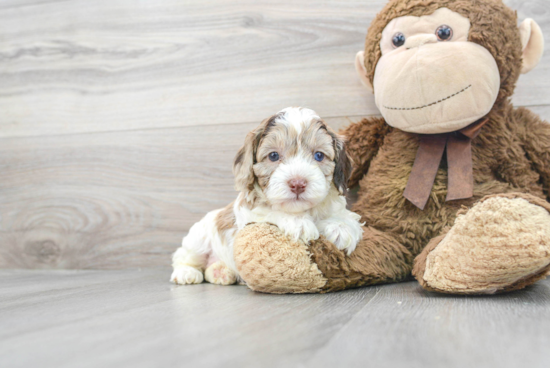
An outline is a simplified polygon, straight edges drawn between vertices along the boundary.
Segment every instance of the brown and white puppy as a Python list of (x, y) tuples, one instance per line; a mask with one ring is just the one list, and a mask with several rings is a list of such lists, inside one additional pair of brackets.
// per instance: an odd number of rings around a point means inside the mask
[(362, 235), (360, 216), (346, 209), (345, 193), (347, 189), (347, 182), (351, 169), (350, 159), (346, 153), (343, 139), (328, 127), (313, 110), (302, 108), (286, 108), (265, 121), (246, 137), (245, 143), (236, 156), (234, 166), (236, 189), (240, 191), (236, 201), (224, 208), (210, 212), (199, 222), (193, 225), (181, 246), (173, 255), (173, 271), (171, 281), (178, 284), (202, 283), (203, 278), (212, 283), (228, 285), (235, 283), (238, 275), (233, 257), (233, 241), (237, 232), (249, 223), (264, 222), (275, 224), (286, 234), (294, 239), (309, 242), (323, 235), (340, 249), (351, 255)]

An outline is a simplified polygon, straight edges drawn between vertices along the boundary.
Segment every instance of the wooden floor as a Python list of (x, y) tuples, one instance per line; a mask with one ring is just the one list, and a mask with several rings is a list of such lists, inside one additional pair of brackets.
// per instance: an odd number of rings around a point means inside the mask
[(414, 368), (493, 367), (504, 368), (511, 367), (547, 368), (550, 361), (550, 280), (540, 282), (525, 290), (502, 296), (472, 297), (456, 297), (426, 293), (414, 282), (370, 287), (323, 295), (272, 295), (256, 293), (243, 286), (218, 286), (209, 284), (177, 286), (168, 283), (169, 269), (151, 269), (140, 271), (82, 271), (0, 270), (0, 365), (4, 368), (27, 367), (135, 367), (407, 367)]

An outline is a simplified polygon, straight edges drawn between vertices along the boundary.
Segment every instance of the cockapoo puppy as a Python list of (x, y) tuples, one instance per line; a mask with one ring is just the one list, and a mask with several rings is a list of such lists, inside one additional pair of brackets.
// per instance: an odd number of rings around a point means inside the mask
[(236, 200), (224, 208), (210, 212), (200, 221), (192, 226), (182, 245), (173, 255), (173, 270), (171, 281), (178, 284), (202, 283), (204, 277), (210, 283), (226, 285), (236, 283), (238, 275), (233, 256), (233, 243), (236, 233), (249, 223), (265, 222), (277, 225), (288, 237), (306, 242), (316, 239), (323, 235), (340, 249), (351, 255), (362, 236), (360, 216), (346, 209), (346, 198), (347, 182), (351, 169), (351, 162), (345, 150), (344, 140), (325, 124), (313, 110), (302, 108), (286, 108), (263, 122), (260, 126), (247, 135), (244, 145), (237, 154), (233, 166), (236, 188), (240, 192)]

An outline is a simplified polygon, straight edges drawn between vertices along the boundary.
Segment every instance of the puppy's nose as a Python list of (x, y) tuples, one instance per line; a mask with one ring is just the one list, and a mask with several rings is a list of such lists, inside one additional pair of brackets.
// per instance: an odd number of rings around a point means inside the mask
[(289, 180), (288, 184), (292, 192), (298, 195), (304, 192), (307, 186), (307, 181), (304, 179), (300, 178), (297, 178)]

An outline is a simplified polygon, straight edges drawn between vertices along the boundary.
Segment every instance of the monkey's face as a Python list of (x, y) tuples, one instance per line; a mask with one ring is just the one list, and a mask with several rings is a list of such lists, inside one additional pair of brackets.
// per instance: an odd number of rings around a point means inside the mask
[(458, 130), (469, 125), (489, 113), (492, 108), (499, 93), (500, 83), (499, 69), (495, 60), (488, 50), (478, 44), (468, 41), (470, 26), (469, 19), (446, 8), (440, 8), (432, 14), (420, 17), (406, 16), (393, 19), (384, 29), (380, 44), (382, 55), (376, 67), (373, 84), (376, 104), (389, 125), (408, 132), (427, 134), (444, 133)]

